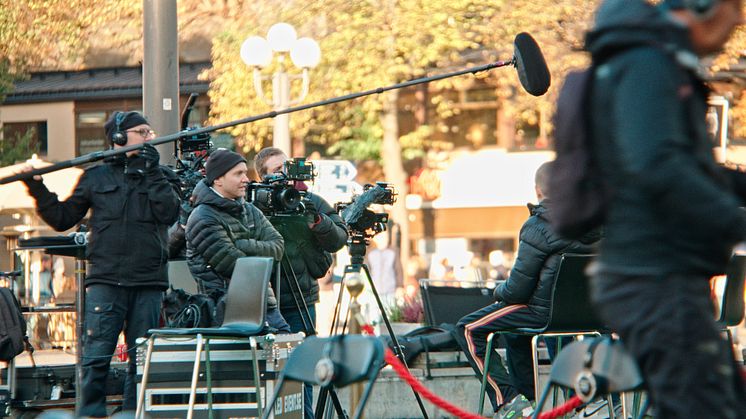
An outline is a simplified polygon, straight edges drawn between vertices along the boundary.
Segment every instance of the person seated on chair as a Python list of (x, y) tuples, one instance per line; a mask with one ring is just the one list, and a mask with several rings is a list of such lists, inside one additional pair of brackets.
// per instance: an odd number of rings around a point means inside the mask
[[(600, 231), (595, 231), (579, 240), (569, 240), (561, 237), (551, 229), (548, 219), (551, 215), (551, 202), (547, 195), (548, 174), (552, 163), (547, 161), (537, 169), (535, 176), (535, 189), (539, 205), (528, 204), (530, 216), (521, 229), (519, 237), (520, 241), (516, 259), (508, 279), (496, 287), (494, 293), (496, 302), (464, 317), (457, 323), (455, 335), (470, 364), (480, 378), (484, 372), (484, 361), (487, 337), (490, 333), (524, 327), (537, 328), (545, 326), (549, 319), (551, 293), (562, 253), (591, 253), (595, 244), (601, 237)], [(508, 371), (496, 351), (492, 356), (488, 376), (487, 394), (497, 417), (511, 417), (517, 413), (527, 416), (533, 409), (530, 400), (534, 400), (534, 390), (530, 336), (502, 334), (506, 345)]]
[[(258, 209), (244, 199), (249, 180), (247, 176), (248, 168), (244, 157), (226, 149), (217, 149), (210, 156), (206, 164), (206, 178), (198, 183), (193, 192), (195, 206), (188, 218), (186, 226), (187, 253), (188, 265), (193, 276), (198, 280), (200, 291), (212, 297), (218, 303), (225, 293), (237, 259), (242, 257), (251, 256), (271, 257), (279, 261), (283, 254), (284, 242), (281, 236)], [(277, 300), (269, 287), (266, 318), (269, 327), (281, 332), (290, 333), (290, 328), (278, 309)], [(222, 323), (222, 317), (219, 312), (215, 324)]]

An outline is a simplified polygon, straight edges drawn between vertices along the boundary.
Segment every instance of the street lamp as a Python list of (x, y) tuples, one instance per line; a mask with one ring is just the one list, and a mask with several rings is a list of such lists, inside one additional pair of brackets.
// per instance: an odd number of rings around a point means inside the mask
[[(308, 69), (314, 67), (319, 63), (321, 54), (318, 43), (310, 38), (298, 38), (295, 29), (287, 23), (277, 23), (269, 29), (266, 39), (259, 36), (251, 36), (244, 41), (241, 47), (241, 58), (247, 65), (253, 69), (253, 77), (254, 87), (259, 98), (272, 107), (276, 111), (282, 110), (299, 103), (307, 96), (309, 85), (309, 78)], [(282, 114), (274, 117), (273, 145), (292, 157), (289, 127), (289, 114)], [(273, 89), (271, 100), (266, 99), (263, 89), (263, 81), (271, 77), (261, 74), (261, 69), (268, 66), (272, 61), (275, 52), (279, 67), (271, 76)], [(302, 89), (298, 98), (291, 100), (290, 84), (292, 80), (302, 80)], [(286, 59), (287, 54), (295, 67), (302, 69), (301, 74), (288, 74)]]

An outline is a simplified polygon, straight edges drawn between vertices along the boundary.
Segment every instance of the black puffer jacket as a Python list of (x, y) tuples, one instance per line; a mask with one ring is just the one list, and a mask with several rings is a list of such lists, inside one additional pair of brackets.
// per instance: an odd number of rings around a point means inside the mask
[(551, 202), (545, 199), (538, 205), (534, 206), (529, 204), (530, 217), (522, 226), (519, 237), (520, 242), (517, 257), (507, 280), (496, 288), (494, 293), (496, 299), (511, 304), (525, 304), (539, 315), (549, 315), (552, 289), (562, 253), (568, 253), (585, 254), (594, 252), (594, 244), (600, 240), (601, 234), (599, 230), (592, 231), (578, 240), (569, 240), (558, 235), (551, 229), (547, 209)]
[(740, 209), (746, 196), (746, 174), (720, 168), (715, 161), (705, 121), (708, 91), (696, 74), (698, 60), (692, 49), (686, 27), (673, 20), (668, 13), (642, 0), (611, 0), (604, 2), (597, 15), (595, 28), (587, 35), (586, 47), (599, 64), (594, 79), (590, 106), (594, 140), (603, 175), (614, 191), (607, 218), (604, 241), (601, 245), (599, 269), (603, 272), (633, 275), (665, 275), (673, 273), (694, 273), (708, 276), (723, 272), (734, 244), (746, 238), (746, 214)]
[(26, 182), (30, 193), (36, 200), (39, 214), (45, 222), (60, 232), (66, 230), (77, 224), (91, 208), (89, 226), (91, 234), (86, 252), (89, 264), (85, 282), (86, 286), (98, 283), (128, 287), (143, 286), (168, 287), (166, 270), (167, 256), (167, 228), (177, 219), (179, 206), (179, 180), (171, 170), (163, 166), (146, 174), (125, 175), (125, 166), (141, 164), (139, 155), (128, 158), (122, 157), (87, 169), (80, 178), (72, 196), (62, 202), (40, 182), (31, 180)]
[[(246, 256), (257, 256), (272, 257), (279, 261), (283, 252), (283, 239), (261, 212), (251, 204), (243, 200), (232, 200), (221, 197), (202, 181), (194, 188), (195, 207), (189, 217), (186, 228), (187, 250), (188, 265), (193, 276), (198, 279), (202, 292), (210, 295), (217, 301), (225, 292), (237, 259)], [(268, 302), (268, 308), (274, 308), (278, 304), (270, 287)]]
[(281, 310), (295, 309), (296, 305), (290, 287), (295, 285), (288, 283), (292, 276), (288, 268), (288, 260), (297, 280), (306, 304), (311, 305), (319, 301), (319, 290), (318, 279), (324, 276), (334, 260), (331, 254), (341, 249), (346, 243), (348, 236), (347, 226), (334, 208), (318, 195), (309, 192), (304, 195), (304, 200), (311, 200), (318, 211), (320, 218), (318, 223), (310, 229), (304, 216), (275, 216), (270, 218), (272, 223), (285, 239), (285, 256), (280, 294), (280, 306)]

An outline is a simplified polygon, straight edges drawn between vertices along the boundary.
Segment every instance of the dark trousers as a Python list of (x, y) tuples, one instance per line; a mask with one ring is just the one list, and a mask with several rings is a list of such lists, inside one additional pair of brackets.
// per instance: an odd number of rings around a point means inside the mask
[(746, 418), (746, 393), (730, 347), (723, 338), (714, 318), (708, 278), (694, 275), (672, 275), (665, 277), (612, 275), (602, 274), (593, 278), (592, 298), (598, 311), (604, 319), (620, 336), (625, 345), (636, 359), (644, 377), (655, 412), (656, 419), (680, 418)]
[(162, 294), (162, 290), (155, 288), (128, 288), (94, 283), (86, 288), (85, 305), (85, 320), (82, 359), (82, 388), (80, 393), (81, 405), (79, 416), (106, 417), (106, 383), (110, 365), (116, 346), (120, 332), (124, 330), (129, 359), (129, 363), (124, 385), (123, 410), (134, 410), (136, 406), (136, 355), (135, 350), (137, 338), (144, 336), (149, 329), (158, 327)]
[[(302, 332), (309, 336), (309, 332), (304, 326), (304, 318), (307, 325), (309, 320), (305, 313), (301, 313), (295, 306), (291, 308), (283, 308), (281, 311), (293, 333)], [(304, 417), (307, 419), (314, 419), (313, 398), (313, 386), (304, 384)], [(316, 319), (316, 308), (315, 304), (308, 305), (308, 313), (315, 329)]]
[(276, 329), (276, 333), (291, 333), (291, 329), (286, 320), (277, 307), (272, 308), (268, 308), (265, 314), (265, 321), (267, 325), (271, 328)]
[[(484, 362), (487, 336), (493, 332), (508, 330), (520, 327), (540, 327), (546, 324), (546, 316), (539, 315), (524, 305), (509, 305), (500, 301), (463, 317), (457, 324), (456, 339), (466, 355), (468, 360), (480, 379), (484, 373)], [(502, 359), (496, 351), (492, 352), (488, 375), (488, 385), (486, 391), (494, 410), (497, 411), (501, 405), (509, 401), (519, 393), (530, 399), (534, 399), (532, 360), (530, 345), (531, 337), (526, 336), (503, 334), (507, 357), (507, 370)], [(497, 342), (493, 342), (493, 348), (497, 348)]]

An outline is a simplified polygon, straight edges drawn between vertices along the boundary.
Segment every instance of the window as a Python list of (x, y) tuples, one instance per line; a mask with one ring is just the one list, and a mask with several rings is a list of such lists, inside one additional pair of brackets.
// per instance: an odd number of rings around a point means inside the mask
[(76, 135), (78, 147), (77, 154), (78, 156), (90, 153), (104, 150), (108, 148), (108, 144), (105, 137), (104, 124), (108, 114), (104, 111), (91, 111), (87, 112), (82, 112), (78, 113), (76, 121)]
[(47, 121), (32, 121), (30, 122), (7, 122), (3, 124), (3, 140), (11, 142), (15, 145), (19, 145), (19, 141), (23, 141), (28, 135), (29, 148), (39, 155), (46, 156), (48, 148)]

